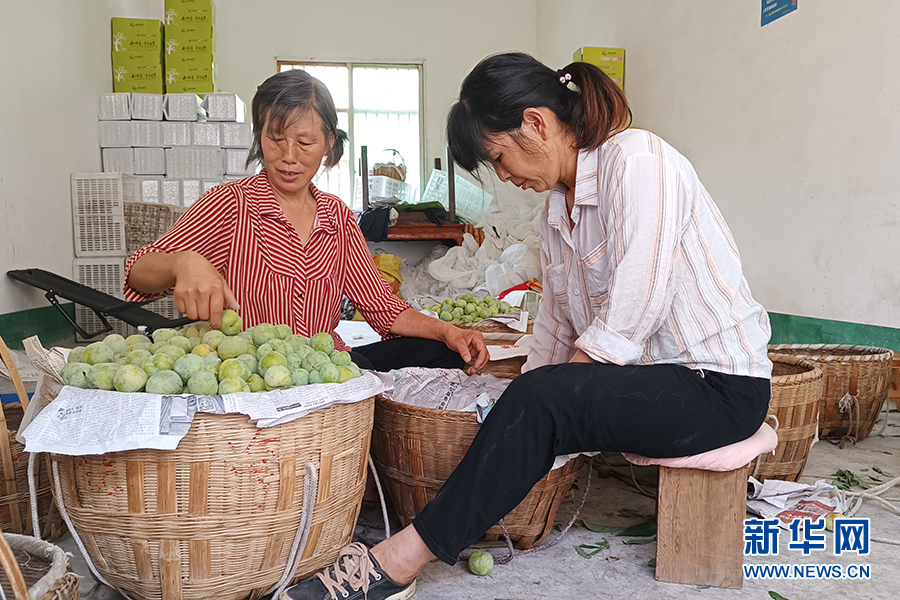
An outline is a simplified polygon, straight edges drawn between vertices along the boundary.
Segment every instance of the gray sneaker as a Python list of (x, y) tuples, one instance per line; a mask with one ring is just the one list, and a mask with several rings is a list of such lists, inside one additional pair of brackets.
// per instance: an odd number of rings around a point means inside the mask
[(405, 600), (412, 597), (415, 592), (416, 580), (404, 585), (395, 583), (381, 568), (377, 561), (363, 544), (356, 542), (342, 549), (334, 564), (316, 575), (287, 589), (277, 600)]

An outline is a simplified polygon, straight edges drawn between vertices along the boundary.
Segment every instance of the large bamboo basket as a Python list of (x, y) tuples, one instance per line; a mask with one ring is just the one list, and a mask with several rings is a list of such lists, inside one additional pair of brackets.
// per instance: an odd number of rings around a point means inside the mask
[(477, 323), (457, 322), (452, 322), (453, 325), (459, 328), (479, 331), (483, 334), (512, 334), (516, 335), (533, 334), (534, 318), (529, 317), (525, 334), (515, 330), (502, 323), (486, 320)]
[[(857, 440), (865, 439), (872, 430), (889, 391), (893, 352), (884, 348), (829, 344), (784, 344), (769, 346), (769, 353), (792, 356), (814, 362), (824, 371), (825, 389), (819, 405), (819, 437), (840, 437), (848, 434), (855, 435)], [(848, 393), (858, 399), (858, 432), (852, 431), (851, 414), (847, 412), (840, 413), (839, 402)]]
[(757, 480), (776, 479), (796, 482), (802, 474), (808, 458), (810, 448), (816, 436), (820, 400), (824, 390), (824, 373), (814, 362), (790, 356), (772, 354), (773, 370), (771, 382), (772, 394), (768, 414), (776, 416), (778, 423), (777, 431), (778, 444), (774, 452), (762, 455), (754, 474)]
[[(9, 373), (21, 402), (5, 405), (0, 410), (0, 481), (0, 530), (16, 534), (33, 535), (32, 517), (27, 472), (29, 455), (15, 438), (29, 401), (25, 388), (8, 348), (0, 337), (0, 356)], [(53, 498), (48, 473), (39, 454), (35, 463), (35, 480), (39, 519), (42, 537), (51, 540), (59, 538), (65, 530)]]
[[(378, 471), (383, 477), (392, 503), (403, 525), (407, 526), (436, 494), (466, 453), (480, 427), (475, 414), (417, 407), (398, 403), (379, 396), (376, 400), (372, 453)], [(559, 506), (571, 487), (583, 462), (583, 457), (579, 456), (561, 468), (550, 472), (537, 483), (525, 499), (503, 519), (510, 536), (519, 548), (526, 549), (544, 540), (552, 529)], [(498, 539), (503, 533), (498, 524), (487, 532), (486, 539)]]
[(365, 487), (374, 405), (372, 398), (358, 403), (333, 406), (313, 412), (303, 418), (260, 430), (243, 415), (196, 415), (190, 429), (175, 451), (139, 450), (79, 457), (53, 455), (58, 462), (63, 504), (101, 576), (130, 598), (172, 600), (257, 598), (282, 578), (302, 513), (305, 464), (315, 464), (319, 478), (312, 524), (295, 579), (303, 578), (334, 562), (340, 549), (351, 541)]
[(48, 542), (31, 537), (14, 534), (0, 534), (0, 562), (3, 568), (0, 574), (0, 580), (5, 598), (44, 600), (79, 600), (79, 578), (69, 570), (67, 555), (62, 549)]

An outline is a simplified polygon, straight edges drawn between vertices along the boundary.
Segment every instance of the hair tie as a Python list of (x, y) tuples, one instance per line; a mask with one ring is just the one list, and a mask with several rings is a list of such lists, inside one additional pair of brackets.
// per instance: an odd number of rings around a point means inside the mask
[(570, 73), (567, 73), (559, 69), (556, 73), (557, 73), (559, 80), (560, 84), (564, 85), (568, 90), (572, 91), (577, 93), (581, 91), (580, 87), (572, 81), (572, 77)]

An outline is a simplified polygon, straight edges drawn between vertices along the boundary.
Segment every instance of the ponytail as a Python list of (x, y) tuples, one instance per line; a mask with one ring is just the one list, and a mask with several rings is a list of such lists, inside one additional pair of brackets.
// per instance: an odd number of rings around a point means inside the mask
[(582, 62), (573, 62), (561, 70), (571, 75), (571, 80), (579, 89), (580, 99), (575, 105), (569, 125), (573, 127), (579, 149), (592, 150), (598, 148), (610, 137), (630, 126), (632, 119), (632, 114), (623, 91), (604, 73), (596, 66)]
[(332, 168), (338, 164), (344, 152), (344, 146), (349, 137), (346, 132), (340, 129), (334, 129), (334, 138), (332, 146), (326, 156), (325, 163), (325, 168)]

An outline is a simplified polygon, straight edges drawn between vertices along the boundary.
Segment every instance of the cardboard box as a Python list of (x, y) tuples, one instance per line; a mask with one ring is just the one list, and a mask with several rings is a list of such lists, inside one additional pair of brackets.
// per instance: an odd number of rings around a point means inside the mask
[(132, 92), (162, 94), (164, 89), (164, 79), (160, 52), (156, 51), (148, 52), (117, 52), (112, 54), (113, 86), (115, 92)]
[(611, 78), (617, 84), (620, 89), (624, 89), (625, 68), (625, 49), (617, 48), (583, 47), (577, 50), (573, 56), (573, 60), (577, 62), (586, 62), (595, 65)]
[(211, 24), (203, 23), (177, 23), (165, 27), (165, 50), (166, 54), (182, 53), (187, 54), (199, 53), (204, 54), (215, 54), (215, 28)]
[(189, 54), (176, 53), (166, 57), (165, 78), (168, 93), (197, 93), (202, 94), (214, 92), (217, 73), (217, 68), (212, 54), (195, 53)]
[(213, 0), (165, 0), (165, 15), (164, 22), (166, 26), (179, 23), (204, 23), (214, 25), (216, 9), (215, 4)]
[(154, 19), (144, 19), (112, 18), (111, 22), (112, 28), (112, 52), (142, 51), (153, 50), (160, 51), (162, 47), (162, 23)]

